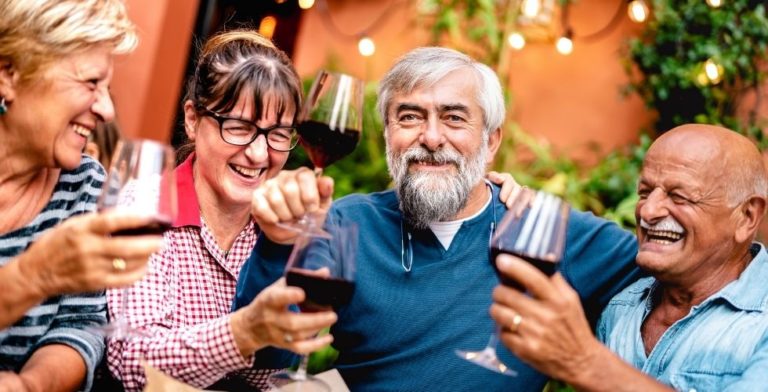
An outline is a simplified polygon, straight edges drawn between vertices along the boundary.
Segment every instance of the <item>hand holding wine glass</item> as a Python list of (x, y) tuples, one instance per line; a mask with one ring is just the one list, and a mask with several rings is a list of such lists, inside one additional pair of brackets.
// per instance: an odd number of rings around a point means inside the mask
[[(305, 300), (298, 305), (302, 312), (314, 312), (332, 308), (336, 309), (349, 303), (353, 295), (355, 287), (354, 278), (356, 265), (355, 261), (358, 237), (357, 226), (347, 222), (344, 226), (332, 225), (328, 227), (330, 238), (309, 233), (302, 233), (296, 242), (285, 269), (286, 284), (299, 287), (305, 291)], [(298, 369), (294, 371), (285, 371), (273, 374), (269, 380), (271, 386), (285, 390), (295, 390), (330, 391), (330, 387), (320, 379), (307, 374), (307, 356), (302, 356)]]
[[(556, 196), (542, 192), (537, 192), (532, 202), (520, 213), (514, 208), (506, 213), (491, 241), (491, 252), (490, 261), (499, 276), (502, 283), (524, 291), (523, 287), (499, 273), (496, 263), (496, 257), (500, 254), (510, 254), (527, 261), (544, 273), (550, 276), (556, 272), (558, 263), (562, 258), (565, 242), (569, 205)], [(491, 336), (485, 348), (480, 351), (457, 350), (456, 353), (462, 358), (493, 371), (514, 377), (517, 373), (500, 361), (496, 353), (499, 333), (497, 329)], [(519, 326), (521, 320), (519, 315), (512, 323)]]
[[(110, 234), (114, 237), (160, 234), (170, 227), (177, 211), (176, 206), (177, 199), (175, 178), (173, 174), (174, 162), (174, 152), (169, 146), (151, 140), (125, 140), (118, 143), (98, 204), (99, 211), (116, 211), (151, 219), (147, 225), (140, 227), (115, 231)], [(125, 287), (121, 292), (114, 293), (120, 295), (121, 306), (118, 312), (111, 310), (117, 318), (105, 327), (105, 334), (115, 338), (123, 338), (140, 334), (131, 328), (125, 317), (129, 287)], [(124, 268), (124, 261), (117, 257), (113, 262), (114, 269)]]

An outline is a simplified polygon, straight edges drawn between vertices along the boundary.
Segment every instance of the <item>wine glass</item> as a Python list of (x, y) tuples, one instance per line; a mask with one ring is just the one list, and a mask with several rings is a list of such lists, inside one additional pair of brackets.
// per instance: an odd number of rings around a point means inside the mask
[[(298, 126), (299, 142), (303, 147), (313, 165), (316, 176), (320, 176), (324, 168), (353, 152), (361, 137), (363, 112), (363, 98), (364, 86), (362, 81), (349, 75), (321, 70), (316, 77), (298, 117)], [(298, 231), (315, 231), (320, 235), (326, 235), (320, 230), (321, 222), (308, 213), (297, 222), (283, 225)]]
[[(337, 308), (349, 303), (355, 290), (354, 276), (356, 266), (355, 262), (358, 237), (358, 227), (353, 223), (345, 223), (344, 226), (330, 225), (326, 227), (330, 237), (309, 232), (301, 232), (286, 265), (285, 276), (288, 285), (302, 288), (305, 292), (305, 300), (298, 305), (301, 312), (313, 312), (325, 310), (330, 307)], [(308, 356), (302, 356), (297, 371), (286, 370), (272, 374), (268, 380), (271, 387), (284, 391), (302, 390), (307, 391), (331, 391), (330, 386), (322, 380), (307, 373)]]
[[(173, 170), (175, 159), (173, 150), (167, 145), (152, 140), (123, 140), (118, 143), (97, 205), (99, 211), (114, 210), (153, 218), (150, 224), (141, 227), (115, 231), (110, 236), (161, 234), (170, 227), (177, 212), (176, 184)], [(130, 287), (125, 287), (118, 293), (120, 301), (120, 309), (115, 319), (103, 328), (103, 333), (118, 340), (142, 334), (131, 327), (126, 317), (128, 291)], [(121, 259), (115, 259), (116, 264)]]
[[(557, 196), (542, 192), (537, 192), (530, 205), (520, 213), (516, 213), (514, 208), (506, 213), (491, 241), (491, 254), (490, 261), (503, 284), (514, 287), (522, 291), (526, 290), (521, 285), (499, 273), (495, 261), (497, 256), (502, 253), (510, 254), (523, 259), (527, 261), (544, 273), (550, 276), (556, 272), (557, 264), (562, 257), (566, 234), (566, 229), (569, 210), (569, 205)], [(457, 354), (462, 358), (493, 371), (510, 376), (516, 376), (517, 372), (509, 368), (499, 360), (496, 351), (499, 331), (497, 326), (484, 349), (480, 351), (455, 350)]]

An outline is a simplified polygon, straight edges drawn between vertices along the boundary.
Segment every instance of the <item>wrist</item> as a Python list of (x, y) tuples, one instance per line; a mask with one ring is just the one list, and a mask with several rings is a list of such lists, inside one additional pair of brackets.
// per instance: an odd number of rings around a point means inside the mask
[(36, 272), (32, 262), (25, 251), (12, 262), (5, 265), (9, 274), (4, 280), (8, 287), (15, 287), (20, 299), (35, 303), (40, 302), (53, 295), (57, 294), (46, 283), (40, 274)]
[(245, 307), (231, 314), (229, 318), (230, 327), (234, 342), (243, 358), (246, 358), (252, 355), (256, 351), (266, 346), (266, 345), (256, 339), (255, 334), (252, 333), (255, 327), (248, 322), (245, 310), (249, 307)]
[(608, 349), (594, 338), (584, 355), (579, 362), (579, 366), (574, 373), (572, 373), (570, 379), (565, 381), (580, 391), (590, 391), (613, 390), (604, 388), (607, 384), (604, 376), (611, 373), (607, 369), (613, 356)]

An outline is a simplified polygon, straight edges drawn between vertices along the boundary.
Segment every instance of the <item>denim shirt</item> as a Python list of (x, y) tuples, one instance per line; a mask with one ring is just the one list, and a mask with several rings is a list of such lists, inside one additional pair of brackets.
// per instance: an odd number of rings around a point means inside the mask
[(644, 278), (627, 288), (612, 299), (606, 308), (598, 325), (597, 334), (600, 340), (627, 362), (651, 376), (679, 391), (751, 391), (768, 390), (768, 254), (762, 244), (754, 243), (751, 249), (754, 258), (738, 279), (732, 282), (697, 306), (692, 307), (689, 314), (676, 322), (663, 334), (650, 354), (646, 357), (640, 330), (643, 322), (652, 309), (652, 300), (656, 282), (653, 278)]

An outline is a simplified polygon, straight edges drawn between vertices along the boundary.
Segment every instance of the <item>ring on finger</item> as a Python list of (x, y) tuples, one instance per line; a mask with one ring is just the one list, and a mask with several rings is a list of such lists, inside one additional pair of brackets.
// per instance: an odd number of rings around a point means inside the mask
[(123, 258), (117, 257), (112, 260), (112, 265), (115, 270), (120, 271), (124, 271), (126, 268), (126, 262)]
[(515, 314), (515, 315), (512, 319), (512, 323), (511, 325), (510, 332), (515, 333), (517, 333), (521, 324), (523, 320), (522, 316), (519, 314)]
[(293, 336), (289, 333), (284, 333), (283, 340), (287, 343), (292, 343), (294, 340)]

